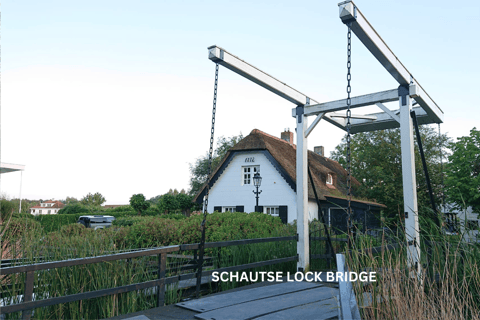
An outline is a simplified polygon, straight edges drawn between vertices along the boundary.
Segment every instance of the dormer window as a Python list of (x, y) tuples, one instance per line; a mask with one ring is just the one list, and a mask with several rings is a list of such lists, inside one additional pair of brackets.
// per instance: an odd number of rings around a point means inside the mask
[(329, 185), (333, 185), (333, 178), (331, 174), (327, 174), (326, 184)]

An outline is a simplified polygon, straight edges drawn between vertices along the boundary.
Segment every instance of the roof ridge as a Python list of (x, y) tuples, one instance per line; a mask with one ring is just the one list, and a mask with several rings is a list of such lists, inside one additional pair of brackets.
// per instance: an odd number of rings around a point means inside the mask
[(252, 134), (256, 133), (261, 134), (268, 137), (275, 139), (275, 140), (283, 142), (289, 145), (295, 146), (294, 147), (295, 149), (296, 145), (287, 141), (277, 137), (269, 134), (258, 129), (253, 129), (250, 134)]

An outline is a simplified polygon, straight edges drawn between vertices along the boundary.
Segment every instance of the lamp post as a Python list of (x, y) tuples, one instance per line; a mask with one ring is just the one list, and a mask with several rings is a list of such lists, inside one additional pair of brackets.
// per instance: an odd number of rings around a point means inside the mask
[(259, 200), (259, 195), (262, 191), (260, 190), (259, 192), (259, 188), (261, 185), (262, 178), (258, 172), (256, 174), (255, 172), (253, 179), (253, 183), (256, 188), (256, 192), (254, 189), (253, 192), (256, 196), (256, 201), (255, 212), (258, 212), (259, 210), (259, 204), (258, 206)]

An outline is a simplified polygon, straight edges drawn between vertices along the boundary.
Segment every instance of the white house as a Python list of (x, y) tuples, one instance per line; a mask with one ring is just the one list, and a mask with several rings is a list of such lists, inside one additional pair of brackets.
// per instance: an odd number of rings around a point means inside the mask
[(447, 231), (451, 232), (455, 232), (460, 231), (464, 235), (464, 239), (468, 242), (480, 242), (480, 234), (479, 230), (480, 224), (479, 214), (473, 212), (472, 207), (469, 207), (464, 210), (455, 209), (454, 205), (446, 205), (444, 210), (446, 217), (446, 227)]
[[(255, 129), (234, 147), (229, 150), (209, 182), (210, 187), (207, 212), (215, 211), (250, 212), (258, 211), (278, 216), (285, 222), (293, 222), (296, 218), (296, 147), (293, 143), (293, 133), (288, 131), (283, 132), (280, 139), (259, 130)], [(329, 223), (340, 227), (346, 226), (346, 211), (347, 201), (346, 178), (347, 172), (339, 163), (324, 156), (322, 147), (315, 147), (316, 153), (308, 150), (308, 163), (313, 179), (322, 211), (326, 216)], [(354, 217), (358, 222), (364, 225), (370, 225), (378, 220), (374, 218), (374, 213), (378, 213), (385, 206), (374, 202), (359, 201), (352, 198), (352, 206)], [(319, 218), (317, 205), (312, 186), (309, 181), (309, 220)], [(254, 192), (253, 175), (258, 172), (262, 178), (259, 199), (259, 207), (256, 209), (256, 201)], [(195, 197), (194, 202), (202, 203), (206, 192), (206, 183)], [(353, 177), (352, 184), (360, 184)]]
[(40, 205), (31, 207), (30, 209), (30, 213), (34, 215), (47, 214), (57, 214), (59, 210), (63, 208), (65, 205), (61, 202), (59, 201), (50, 200), (40, 203)]

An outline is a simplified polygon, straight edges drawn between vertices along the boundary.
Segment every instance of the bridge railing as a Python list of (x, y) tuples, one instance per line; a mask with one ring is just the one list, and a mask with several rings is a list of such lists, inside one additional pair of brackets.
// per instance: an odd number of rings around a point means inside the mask
[[(0, 310), (0, 314), (5, 314), (22, 311), (22, 319), (29, 319), (31, 315), (31, 310), (54, 305), (130, 292), (156, 287), (157, 297), (157, 306), (163, 306), (165, 302), (165, 286), (184, 280), (196, 278), (196, 273), (180, 274), (174, 276), (166, 277), (167, 265), (167, 255), (188, 251), (196, 252), (199, 248), (199, 243), (155, 248), (91, 257), (39, 263), (35, 264), (5, 267), (0, 269), (0, 276), (25, 273), (25, 282), (22, 302), (3, 306)], [(157, 256), (157, 279), (148, 281), (104, 289), (38, 300), (34, 299), (34, 287), (35, 273), (60, 268), (87, 265), (120, 260), (126, 260), (149, 256)], [(202, 276), (210, 276), (214, 272), (229, 272), (278, 264), (297, 260), (297, 255), (293, 256), (274, 259), (226, 267), (222, 267), (203, 271)], [(259, 238), (205, 243), (205, 249), (273, 242), (281, 242), (297, 240), (297, 236), (288, 236), (285, 237)]]

